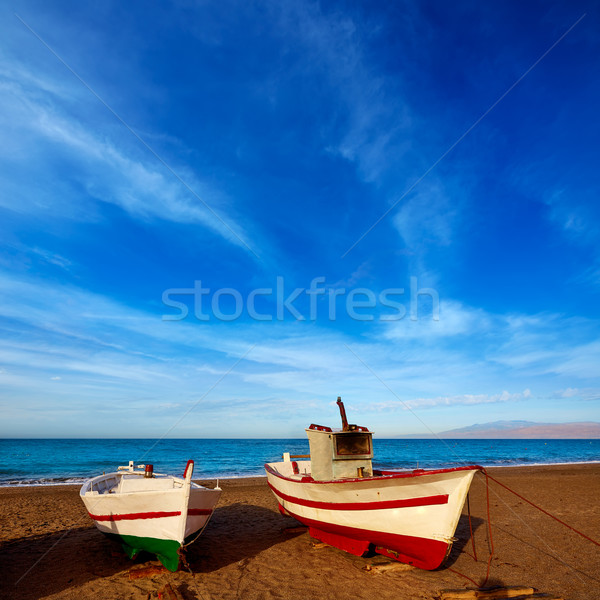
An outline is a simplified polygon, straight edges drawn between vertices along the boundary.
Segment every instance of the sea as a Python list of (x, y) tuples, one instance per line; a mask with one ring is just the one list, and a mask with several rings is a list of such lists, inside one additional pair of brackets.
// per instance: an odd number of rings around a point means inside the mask
[[(240, 478), (265, 475), (263, 463), (281, 461), (283, 452), (294, 454), (309, 454), (307, 439), (20, 439), (0, 439), (0, 487), (13, 486), (78, 484), (93, 476), (112, 471), (132, 460), (137, 464), (153, 464), (155, 473), (182, 474), (188, 459), (195, 460), (194, 479)], [(374, 468), (384, 470), (452, 467), (474, 464), (489, 467), (590, 463), (600, 463), (600, 439), (529, 439), (525, 440), (491, 439), (375, 439), (373, 440)]]

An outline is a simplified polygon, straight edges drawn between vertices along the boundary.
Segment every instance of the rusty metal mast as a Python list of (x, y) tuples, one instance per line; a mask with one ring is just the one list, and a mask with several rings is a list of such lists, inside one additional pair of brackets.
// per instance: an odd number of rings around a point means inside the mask
[(341, 399), (341, 397), (337, 397), (337, 404), (339, 408), (341, 416), (342, 422), (342, 430), (345, 431), (349, 431), (350, 429), (348, 423), (344, 405)]

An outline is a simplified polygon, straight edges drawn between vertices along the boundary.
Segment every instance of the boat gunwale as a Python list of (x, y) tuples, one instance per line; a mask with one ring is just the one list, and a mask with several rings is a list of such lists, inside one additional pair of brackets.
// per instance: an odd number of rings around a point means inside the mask
[(474, 465), (428, 470), (416, 470), (409, 472), (404, 472), (382, 471), (382, 475), (374, 475), (369, 477), (355, 478), (348, 478), (328, 480), (314, 480), (312, 477), (306, 476), (301, 479), (286, 476), (278, 472), (271, 464), (284, 464), (286, 461), (280, 461), (276, 463), (265, 463), (264, 467), (267, 472), (280, 479), (298, 484), (329, 484), (352, 483), (380, 481), (418, 477), (426, 475), (433, 475), (473, 470), (482, 472), (485, 468), (479, 465)]
[[(131, 472), (127, 471), (117, 471), (95, 476), (85, 481), (82, 485), (79, 492), (80, 497), (85, 497), (89, 494), (96, 491), (92, 489), (93, 485), (103, 479), (112, 477), (121, 478), (125, 475), (139, 475), (140, 478), (144, 479), (144, 471), (138, 471)], [(182, 484), (182, 487), (162, 490), (135, 490), (123, 492), (114, 492), (111, 497), (153, 492), (180, 492), (185, 484), (185, 480), (179, 476), (159, 473), (155, 473), (156, 478), (168, 478), (176, 481)], [(192, 489), (202, 489), (212, 491), (219, 488), (208, 488), (200, 484), (190, 481), (190, 485)], [(105, 496), (107, 494), (99, 493), (94, 498)]]

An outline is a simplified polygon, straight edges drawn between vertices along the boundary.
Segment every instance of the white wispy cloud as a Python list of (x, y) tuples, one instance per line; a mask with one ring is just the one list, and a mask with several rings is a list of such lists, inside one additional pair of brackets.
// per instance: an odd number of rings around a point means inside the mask
[[(115, 204), (136, 219), (159, 219), (179, 223), (200, 224), (212, 230), (230, 242), (247, 250), (250, 245), (249, 237), (234, 215), (234, 209), (230, 201), (218, 190), (201, 181), (186, 165), (172, 164), (177, 174), (194, 193), (188, 189), (123, 127), (115, 122), (108, 127), (104, 116), (92, 125), (69, 113), (68, 90), (40, 79), (22, 67), (17, 70), (5, 70), (0, 76), (4, 110), (3, 122), (13, 130), (15, 140), (24, 140), (24, 145), (13, 147), (10, 157), (11, 162), (20, 159), (32, 167), (31, 162), (38, 162), (38, 168), (52, 170), (48, 156), (61, 155), (65, 164), (62, 168), (68, 168), (70, 180), (79, 183), (87, 192), (87, 198), (83, 199), (75, 193), (56, 195), (46, 191), (53, 202), (53, 215), (74, 215), (82, 219), (91, 214), (83, 210), (72, 211), (73, 206), (92, 200)], [(48, 208), (34, 193), (24, 196), (31, 210)], [(15, 208), (11, 197), (4, 194), (2, 204), (8, 208)], [(36, 152), (19, 152), (19, 147), (36, 148)], [(96, 133), (98, 128), (105, 129), (105, 134)], [(208, 209), (207, 205), (217, 212), (219, 218)]]
[(532, 393), (528, 388), (522, 392), (509, 392), (505, 390), (499, 393), (493, 394), (463, 394), (452, 396), (440, 396), (432, 398), (421, 398), (409, 399), (405, 401), (391, 401), (380, 403), (374, 403), (369, 406), (374, 410), (379, 411), (410, 410), (443, 406), (451, 406), (462, 405), (471, 406), (483, 404), (515, 402), (532, 398)]
[(47, 263), (52, 265), (57, 266), (65, 270), (69, 270), (73, 266), (73, 262), (67, 258), (55, 252), (50, 251), (42, 248), (36, 247), (29, 247), (27, 250), (37, 256)]
[[(375, 411), (375, 415), (408, 407), (415, 410), (441, 410), (516, 402), (524, 404), (554, 397), (541, 378), (546, 372), (555, 374), (554, 382), (561, 382), (564, 396), (554, 401), (590, 400), (595, 394), (567, 391), (577, 389), (594, 389), (587, 382), (599, 360), (600, 347), (589, 338), (598, 324), (562, 320), (558, 315), (494, 315), (456, 303), (450, 303), (452, 318), (443, 334), (429, 332), (424, 336), (372, 335), (359, 338), (315, 324), (242, 322), (226, 329), (222, 323), (162, 322), (160, 314), (130, 307), (80, 288), (4, 273), (0, 278), (3, 294), (0, 303), (2, 338), (0, 345), (1, 382), (4, 398), (11, 398), (35, 411), (106, 411), (108, 407), (129, 412), (139, 406), (181, 405), (181, 411), (227, 374), (205, 403), (214, 414), (222, 414), (231, 398), (249, 398), (247, 412), (259, 405), (279, 416), (283, 409), (272, 398), (285, 398), (295, 403), (318, 402), (326, 418), (335, 418), (335, 408), (327, 402), (341, 394), (358, 418)], [(227, 376), (230, 367), (253, 346), (246, 358)], [(386, 423), (376, 416), (377, 429), (386, 431)]]
[(414, 310), (414, 321), (410, 317), (410, 310), (405, 318), (386, 325), (383, 332), (385, 338), (391, 340), (420, 340), (424, 342), (434, 339), (456, 336), (477, 336), (489, 329), (498, 319), (483, 310), (467, 306), (457, 301), (446, 299), (440, 299), (436, 292), (432, 289), (433, 299), (429, 299), (430, 304), (439, 298), (439, 311), (437, 315), (429, 309), (424, 315), (422, 309), (420, 315), (418, 306)]
[(593, 401), (600, 400), (600, 388), (596, 387), (590, 388), (569, 388), (558, 390), (552, 393), (549, 397), (560, 399), (576, 399), (580, 398), (586, 401)]
[(413, 250), (417, 250), (432, 244), (443, 246), (448, 246), (453, 240), (453, 222), (457, 216), (456, 197), (453, 204), (438, 179), (421, 183), (412, 195), (400, 203), (398, 210), (393, 219), (394, 224), (406, 245)]
[(496, 348), (488, 350), (488, 357), (497, 363), (528, 373), (533, 376), (554, 374), (584, 378), (596, 378), (598, 365), (600, 360), (600, 345), (596, 340), (600, 323), (594, 320), (578, 317), (567, 317), (557, 314), (542, 313), (538, 315), (508, 315), (503, 318), (504, 326), (498, 326), (502, 336), (497, 338), (500, 342)]
[[(392, 165), (396, 166), (414, 150), (410, 141), (412, 118), (408, 102), (401, 99), (401, 83), (397, 72), (392, 80), (368, 56), (368, 38), (385, 23), (372, 24), (368, 27), (348, 15), (335, 11), (324, 12), (317, 4), (281, 2), (270, 9), (276, 28), (285, 40), (301, 50), (304, 61), (298, 65), (298, 72), (304, 73), (308, 62), (313, 77), (318, 77), (336, 99), (336, 111), (330, 122), (321, 126), (327, 134), (323, 141), (325, 149), (346, 159), (355, 165), (360, 178), (369, 182), (379, 181)], [(408, 25), (405, 34), (412, 30)]]
[[(581, 270), (573, 273), (572, 282), (590, 284), (596, 288), (600, 282), (600, 254), (597, 241), (600, 235), (600, 211), (596, 199), (598, 194), (596, 180), (588, 174), (595, 171), (595, 163), (575, 155), (577, 176), (572, 178), (573, 169), (559, 152), (549, 151), (544, 146), (544, 152), (540, 152), (533, 160), (522, 161), (512, 167), (508, 172), (509, 181), (519, 194), (523, 194), (539, 206), (545, 222), (551, 226), (555, 234), (569, 243), (586, 249), (592, 259), (581, 263)], [(560, 137), (563, 133), (557, 122), (549, 125), (550, 135)]]

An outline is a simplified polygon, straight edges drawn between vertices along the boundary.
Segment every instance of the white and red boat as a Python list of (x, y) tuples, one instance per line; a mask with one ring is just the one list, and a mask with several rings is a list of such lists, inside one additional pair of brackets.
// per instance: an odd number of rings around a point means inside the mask
[(183, 477), (154, 473), (151, 465), (138, 465), (136, 470), (132, 460), (127, 467), (118, 467), (118, 471), (101, 475), (86, 481), (80, 491), (80, 495), (90, 516), (99, 530), (111, 537), (119, 539), (127, 555), (132, 558), (141, 550), (155, 554), (168, 570), (177, 571), (181, 548), (195, 540), (207, 525), (221, 493), (221, 488), (209, 489), (191, 481), (194, 464), (190, 459), (187, 464)]
[[(451, 550), (455, 532), (473, 476), (481, 468), (477, 465), (433, 470), (393, 471), (373, 471), (372, 433), (367, 428), (348, 424), (343, 404), (338, 397), (343, 426), (342, 431), (312, 424), (307, 430), (311, 455), (291, 456), (286, 452), (283, 462), (265, 464), (268, 484), (275, 495), (281, 512), (308, 526), (310, 535), (326, 543), (359, 556), (370, 550), (423, 569), (431, 570), (440, 567)], [(292, 460), (305, 457), (311, 460)]]

